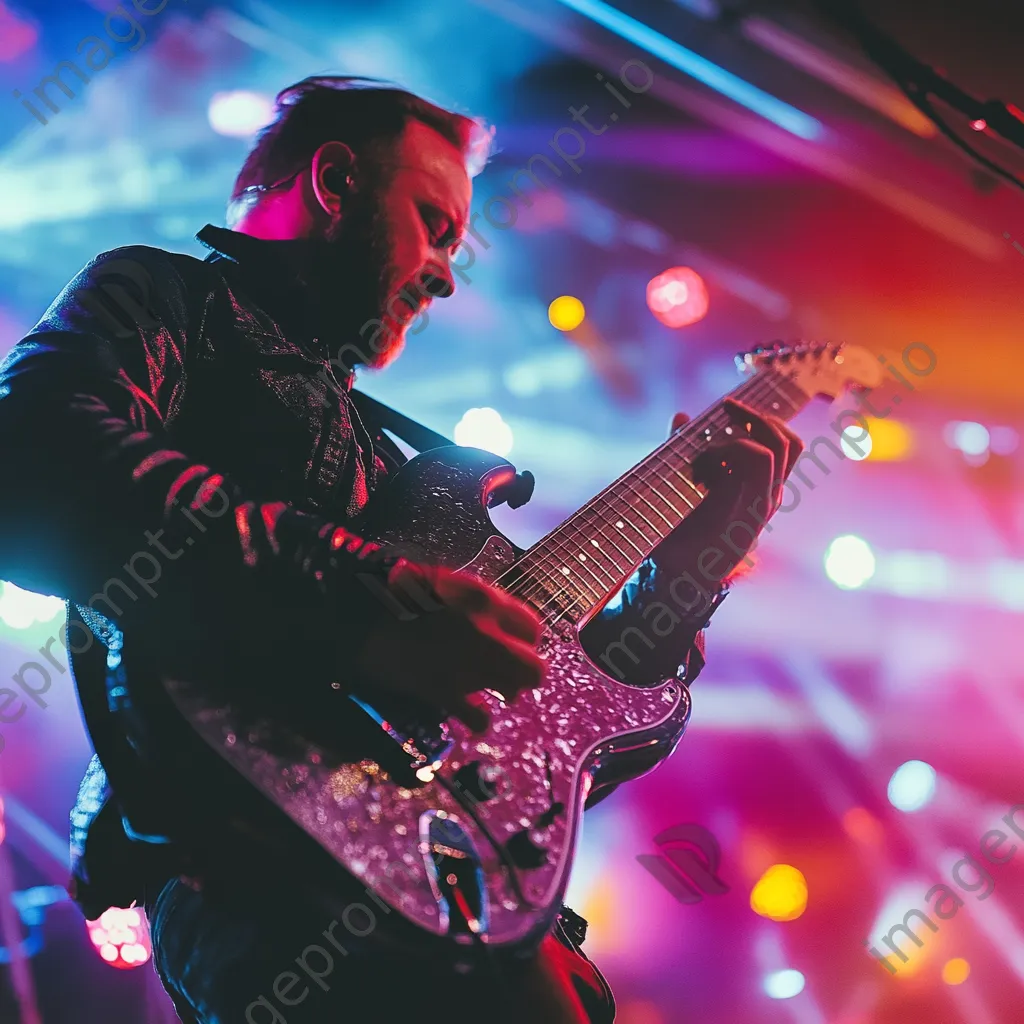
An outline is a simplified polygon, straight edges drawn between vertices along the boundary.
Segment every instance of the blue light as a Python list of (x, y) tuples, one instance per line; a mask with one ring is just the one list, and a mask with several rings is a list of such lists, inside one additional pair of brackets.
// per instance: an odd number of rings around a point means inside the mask
[(560, 0), (563, 4), (635, 44), (644, 48), (653, 55), (797, 136), (809, 140), (819, 139), (823, 133), (823, 127), (818, 120), (764, 91), (670, 39), (661, 33), (599, 0)]

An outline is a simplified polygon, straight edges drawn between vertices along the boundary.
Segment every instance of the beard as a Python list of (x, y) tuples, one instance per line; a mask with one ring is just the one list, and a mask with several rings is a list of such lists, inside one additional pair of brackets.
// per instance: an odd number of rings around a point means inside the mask
[(361, 365), (371, 368), (383, 368), (397, 357), (404, 344), (404, 321), (392, 315), (390, 256), (392, 248), (378, 199), (371, 195), (358, 197), (348, 212), (325, 231), (323, 239), (316, 243), (312, 289), (322, 332), (332, 351), (337, 350), (339, 362), (351, 369)]

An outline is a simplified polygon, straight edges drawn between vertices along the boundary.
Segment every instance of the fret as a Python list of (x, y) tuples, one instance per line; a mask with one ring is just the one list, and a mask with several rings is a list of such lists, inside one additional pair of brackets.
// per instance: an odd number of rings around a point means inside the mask
[[(634, 570), (702, 502), (708, 491), (692, 479), (691, 470), (695, 458), (724, 435), (734, 434), (735, 424), (719, 402), (677, 431), (656, 450), (605, 489), (560, 526), (532, 547), (517, 564), (521, 574), (516, 585), (537, 588), (547, 604), (558, 602), (562, 617), (578, 621), (625, 583)], [(787, 419), (799, 412), (810, 398), (783, 374), (764, 366), (734, 389), (729, 396), (761, 414)], [(566, 596), (573, 598), (566, 606), (561, 599)]]

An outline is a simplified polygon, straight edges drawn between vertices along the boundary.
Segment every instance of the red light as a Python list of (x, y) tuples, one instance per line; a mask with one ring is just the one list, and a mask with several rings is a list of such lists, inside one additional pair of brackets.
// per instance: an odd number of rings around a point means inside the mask
[(970, 127), (974, 130), (980, 132), (986, 130), (987, 126), (987, 122), (983, 119), (977, 119), (970, 122)]
[(709, 304), (708, 292), (703, 280), (697, 272), (687, 267), (674, 267), (658, 275), (649, 282), (646, 293), (647, 303), (651, 311), (658, 320), (667, 326), (677, 328), (696, 323), (706, 315)]
[(91, 942), (102, 959), (113, 967), (125, 970), (140, 966), (150, 959), (152, 950), (148, 924), (144, 912), (139, 908), (109, 908), (98, 920), (86, 921)]

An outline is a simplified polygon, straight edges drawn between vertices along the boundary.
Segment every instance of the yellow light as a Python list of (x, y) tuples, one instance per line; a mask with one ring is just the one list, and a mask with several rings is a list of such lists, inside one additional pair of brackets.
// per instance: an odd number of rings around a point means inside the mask
[(942, 980), (949, 985), (958, 985), (963, 983), (968, 977), (970, 973), (970, 965), (964, 958), (955, 958), (946, 962), (942, 970)]
[(566, 294), (553, 300), (548, 307), (548, 319), (556, 329), (563, 331), (570, 331), (575, 329), (583, 322), (585, 315), (585, 309), (583, 303), (577, 298)]
[(913, 439), (910, 429), (904, 424), (896, 420), (867, 417), (871, 446), (867, 457), (867, 461), (899, 461), (908, 457), (913, 447)]
[(808, 898), (808, 891), (805, 876), (796, 868), (782, 863), (769, 867), (752, 889), (750, 900), (751, 908), (760, 915), (776, 921), (791, 921), (800, 917), (806, 909)]

